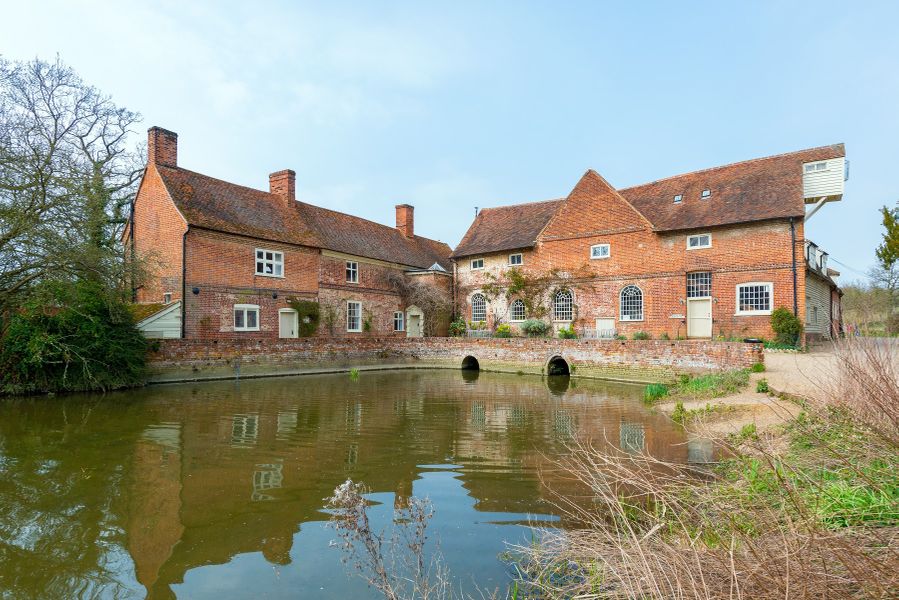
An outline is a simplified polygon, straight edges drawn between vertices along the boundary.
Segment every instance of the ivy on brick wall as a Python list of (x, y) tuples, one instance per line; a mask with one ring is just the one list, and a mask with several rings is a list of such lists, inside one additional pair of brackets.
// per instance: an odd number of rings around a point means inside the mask
[(309, 337), (314, 335), (317, 331), (320, 319), (320, 306), (318, 302), (292, 298), (288, 300), (289, 306), (297, 312), (298, 318), (298, 333), (299, 337)]

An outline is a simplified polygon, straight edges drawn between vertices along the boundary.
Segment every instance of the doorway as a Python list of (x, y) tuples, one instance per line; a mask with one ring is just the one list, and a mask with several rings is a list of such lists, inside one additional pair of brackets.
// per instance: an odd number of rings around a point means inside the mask
[(281, 309), (279, 312), (279, 338), (298, 338), (298, 316), (296, 311), (292, 309)]
[(711, 338), (712, 334), (712, 298), (691, 298), (687, 300), (687, 338)]

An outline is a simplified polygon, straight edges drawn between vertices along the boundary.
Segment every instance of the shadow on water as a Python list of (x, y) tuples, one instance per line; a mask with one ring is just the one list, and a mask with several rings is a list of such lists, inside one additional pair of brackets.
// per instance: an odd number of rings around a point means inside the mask
[(565, 374), (566, 375), (551, 375), (546, 378), (547, 387), (554, 396), (561, 397), (568, 391), (571, 386), (571, 379), (569, 375)]

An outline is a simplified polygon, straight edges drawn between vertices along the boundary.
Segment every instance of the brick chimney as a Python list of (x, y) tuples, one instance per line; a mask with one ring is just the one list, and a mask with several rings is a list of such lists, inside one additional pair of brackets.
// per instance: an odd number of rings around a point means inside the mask
[(294, 170), (287, 169), (270, 174), (269, 178), (270, 182), (270, 192), (275, 195), (280, 196), (287, 203), (292, 202), (296, 200), (295, 185), (296, 174)]
[(407, 204), (403, 204), (395, 206), (396, 214), (396, 227), (406, 238), (414, 238), (414, 207)]
[(177, 166), (177, 133), (155, 126), (148, 130), (148, 163), (164, 165), (173, 167)]

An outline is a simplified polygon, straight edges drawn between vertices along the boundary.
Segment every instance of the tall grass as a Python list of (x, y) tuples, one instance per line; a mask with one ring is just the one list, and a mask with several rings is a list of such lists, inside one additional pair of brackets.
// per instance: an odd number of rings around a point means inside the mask
[(689, 465), (668, 463), (646, 455), (629, 455), (589, 440), (580, 440), (558, 465), (580, 484), (593, 503), (585, 503), (565, 494), (554, 495), (554, 502), (576, 529), (544, 531), (539, 544), (518, 548), (522, 575), (516, 588), (539, 597), (732, 599), (805, 598), (899, 598), (899, 448), (897, 444), (899, 397), (896, 357), (892, 346), (867, 347), (848, 344), (838, 349), (835, 368), (821, 384), (824, 391), (781, 435), (754, 431), (718, 441), (729, 458), (711, 471)]

